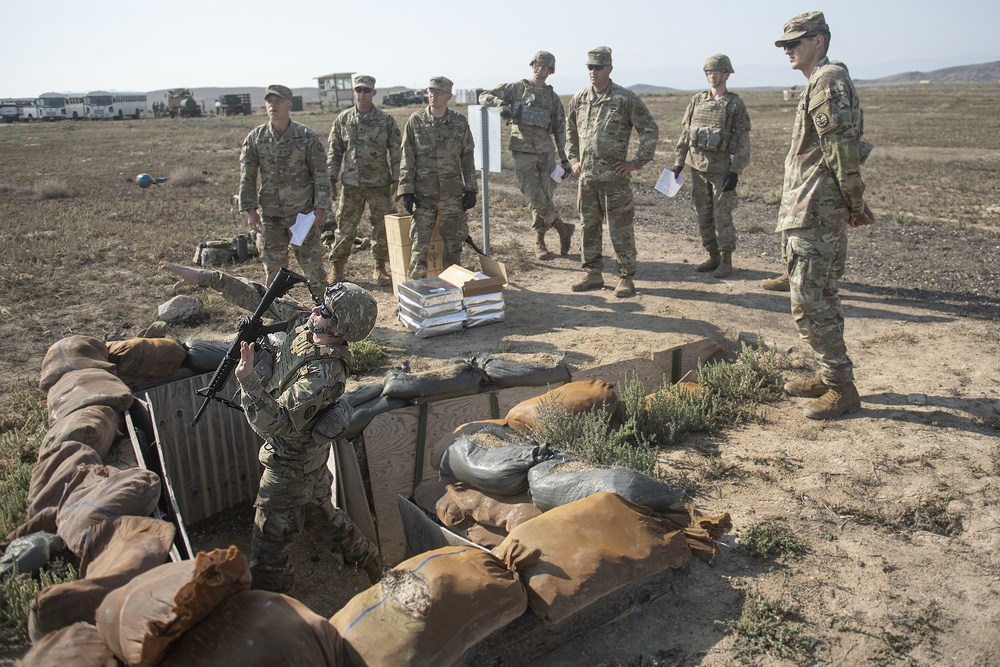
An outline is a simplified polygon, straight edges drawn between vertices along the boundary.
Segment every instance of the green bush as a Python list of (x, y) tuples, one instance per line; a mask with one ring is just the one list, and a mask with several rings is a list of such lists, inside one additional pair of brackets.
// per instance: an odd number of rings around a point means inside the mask
[(374, 339), (369, 336), (361, 341), (349, 343), (349, 349), (355, 360), (354, 375), (365, 375), (380, 369), (382, 363), (388, 355), (382, 343)]

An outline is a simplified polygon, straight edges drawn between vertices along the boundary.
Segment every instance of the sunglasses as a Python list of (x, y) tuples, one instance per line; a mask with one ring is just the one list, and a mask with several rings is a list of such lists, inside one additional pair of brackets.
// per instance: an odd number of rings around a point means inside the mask
[(357, 87), (359, 88), (354, 88), (354, 91), (358, 93), (364, 93), (369, 94), (373, 92), (373, 88), (361, 87)]
[(588, 70), (593, 71), (602, 71), (607, 66), (593, 65), (587, 65)]
[(722, 74), (722, 70), (705, 70), (704, 73), (707, 76)]
[(340, 283), (329, 286), (325, 291), (323, 301), (318, 304), (320, 308), (319, 314), (324, 318), (335, 322), (337, 321), (332, 311), (326, 305), (330, 298), (345, 287)]
[(796, 48), (800, 44), (802, 40), (815, 38), (818, 35), (814, 34), (805, 34), (802, 38), (794, 40), (783, 42), (783, 48), (792, 49)]

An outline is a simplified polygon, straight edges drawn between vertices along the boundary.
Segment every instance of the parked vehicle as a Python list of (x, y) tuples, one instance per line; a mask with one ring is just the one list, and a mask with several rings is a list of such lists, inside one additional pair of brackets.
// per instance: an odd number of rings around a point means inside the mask
[(86, 117), (92, 119), (122, 119), (127, 116), (139, 119), (142, 113), (148, 111), (146, 93), (130, 91), (91, 91), (84, 96), (84, 104)]
[(62, 93), (50, 92), (41, 94), (36, 101), (37, 117), (44, 120), (56, 120), (69, 119), (78, 120), (85, 117), (84, 93)]
[(250, 115), (253, 111), (250, 94), (226, 94), (219, 97), (218, 100), (221, 104), (220, 113), (225, 116), (238, 115)]

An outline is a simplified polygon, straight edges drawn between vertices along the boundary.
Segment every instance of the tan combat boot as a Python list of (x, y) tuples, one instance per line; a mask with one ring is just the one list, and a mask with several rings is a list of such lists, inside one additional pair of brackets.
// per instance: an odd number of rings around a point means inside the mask
[(787, 395), (798, 397), (807, 397), (814, 398), (819, 397), (826, 393), (829, 387), (823, 382), (818, 371), (814, 376), (792, 380), (784, 384), (784, 390)]
[(846, 385), (838, 387), (831, 387), (819, 398), (805, 408), (804, 413), (807, 418), (821, 420), (836, 418), (846, 413), (857, 411), (861, 408), (861, 402), (855, 384), (852, 382)]
[(545, 235), (545, 230), (537, 230), (536, 251), (536, 258), (540, 260), (548, 260), (553, 259), (554, 256), (549, 252), (546, 246), (544, 237)]
[(375, 259), (372, 277), (374, 283), (379, 286), (387, 286), (392, 281), (386, 269), (386, 260), (382, 259)]
[(342, 260), (338, 260), (333, 263), (334, 272), (333, 281), (334, 283), (346, 281), (346, 261)]
[(706, 272), (713, 271), (719, 267), (721, 261), (721, 257), (719, 251), (710, 251), (710, 256), (706, 261), (694, 268), (698, 272)]
[(553, 225), (559, 234), (560, 242), (560, 255), (566, 256), (570, 252), (572, 236), (575, 230), (575, 225), (570, 223), (565, 223), (558, 219)]
[(598, 273), (587, 273), (585, 277), (578, 281), (572, 284), (571, 289), (575, 292), (580, 292), (603, 288), (604, 284), (602, 274)]
[(780, 276), (775, 278), (761, 280), (760, 285), (763, 289), (770, 291), (785, 292), (790, 292), (789, 277), (787, 270)]
[(721, 260), (718, 267), (714, 271), (713, 276), (720, 279), (728, 277), (733, 273), (732, 258), (732, 251), (721, 251)]
[(634, 283), (631, 277), (627, 276), (622, 276), (619, 281), (614, 293), (615, 297), (620, 298), (625, 298), (633, 296), (635, 293)]

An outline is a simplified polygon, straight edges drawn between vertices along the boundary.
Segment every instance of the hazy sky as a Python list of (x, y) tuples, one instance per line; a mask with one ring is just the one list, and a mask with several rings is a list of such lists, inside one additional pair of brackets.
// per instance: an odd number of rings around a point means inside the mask
[(782, 86), (800, 82), (801, 74), (791, 71), (781, 51), (773, 45), (787, 19), (804, 11), (823, 10), (832, 29), (831, 56), (846, 62), (855, 78), (874, 78), (915, 69), (923, 70), (1000, 60), (996, 31), (1000, 21), (1000, 2), (965, 0), (911, 0), (907, 3), (872, 0), (844, 0), (827, 4), (780, 1), (638, 2), (579, 0), (510, 0), (492, 3), (387, 0), (270, 2), (247, 0), (239, 3), (181, 0), (112, 2), (8, 2), (2, 12), (4, 61), (0, 68), (0, 97), (33, 97), (46, 91), (153, 90), (174, 87), (264, 86), (276, 81), (297, 89), (316, 86), (314, 77), (333, 72), (365, 72), (377, 77), (379, 86), (425, 87), (430, 76), (447, 75), (460, 88), (484, 87), (528, 76), (531, 56), (540, 48), (556, 54), (557, 70), (548, 82), (565, 95), (586, 85), (585, 52), (598, 45), (612, 46), (614, 54), (613, 80), (625, 86), (641, 83), (688, 89), (704, 88), (702, 66), (706, 56), (722, 51), (730, 56), (736, 68), (729, 87)]

